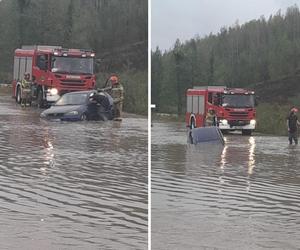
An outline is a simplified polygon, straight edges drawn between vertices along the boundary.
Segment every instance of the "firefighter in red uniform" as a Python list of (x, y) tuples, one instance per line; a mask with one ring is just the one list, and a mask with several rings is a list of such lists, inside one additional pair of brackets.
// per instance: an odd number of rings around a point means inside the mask
[(110, 80), (111, 84), (111, 88), (109, 92), (110, 95), (112, 96), (114, 105), (114, 120), (120, 120), (121, 118), (123, 105), (124, 95), (124, 89), (122, 85), (119, 81), (118, 77), (114, 75), (112, 75), (109, 80)]

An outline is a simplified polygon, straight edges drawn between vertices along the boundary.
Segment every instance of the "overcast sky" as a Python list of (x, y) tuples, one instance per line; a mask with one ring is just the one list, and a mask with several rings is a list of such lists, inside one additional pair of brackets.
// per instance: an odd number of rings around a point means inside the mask
[(275, 14), (280, 8), (283, 14), (287, 7), (297, 4), (298, 8), (300, 5), (300, 0), (152, 0), (151, 7), (152, 11), (151, 22), (152, 30), (151, 37), (152, 49), (155, 49), (157, 45), (163, 50), (171, 48), (178, 37), (182, 42), (198, 35), (203, 37), (211, 32), (215, 34), (219, 32), (220, 28), (225, 26), (228, 27), (232, 25), (238, 20), (239, 24), (242, 24), (250, 20), (259, 18), (263, 15), (267, 20), (271, 14)]

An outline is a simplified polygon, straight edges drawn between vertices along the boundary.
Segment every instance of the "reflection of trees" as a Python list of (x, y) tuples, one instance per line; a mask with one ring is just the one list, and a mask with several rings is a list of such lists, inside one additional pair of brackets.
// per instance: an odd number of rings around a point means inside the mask
[(201, 169), (205, 169), (205, 171), (212, 172), (212, 174), (216, 171), (215, 166), (218, 166), (219, 162), (219, 158), (223, 150), (223, 145), (213, 142), (215, 143), (204, 143), (195, 145), (191, 144), (188, 145), (186, 151), (186, 167), (187, 167), (189, 171), (193, 171), (195, 173), (203, 174), (203, 172), (201, 173)]
[[(167, 168), (170, 172), (170, 174), (178, 174), (185, 173), (186, 171), (186, 153), (187, 149), (186, 145), (182, 144), (164, 144), (166, 145), (162, 145), (158, 150), (153, 147), (152, 152), (152, 158), (154, 162), (158, 160), (159, 163), (163, 162), (165, 165), (160, 167), (163, 169)], [(157, 167), (157, 164), (154, 165)]]
[(223, 146), (218, 143), (201, 143), (203, 144), (192, 145), (188, 145), (187, 154), (187, 161), (191, 163), (199, 166), (199, 163), (208, 166), (216, 166), (219, 160), (219, 157), (224, 148)]

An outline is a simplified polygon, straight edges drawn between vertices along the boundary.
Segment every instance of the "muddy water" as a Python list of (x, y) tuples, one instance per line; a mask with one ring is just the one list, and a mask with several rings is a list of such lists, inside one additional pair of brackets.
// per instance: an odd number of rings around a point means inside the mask
[(250, 136), (230, 135), (226, 136), (226, 143), (225, 147), (214, 144), (196, 145), (187, 145), (184, 125), (180, 123), (154, 123), (152, 130), (152, 249), (156, 250), (161, 249), (227, 249), (254, 249), (300, 249), (300, 146), (287, 146), (287, 137), (261, 136)]
[(0, 101), (0, 249), (147, 249), (147, 120), (143, 118), (131, 117), (124, 118), (122, 122), (80, 122), (74, 123), (48, 122), (40, 120), (39, 115), (40, 111), (34, 108), (23, 108), (16, 106), (10, 97), (1, 95)]

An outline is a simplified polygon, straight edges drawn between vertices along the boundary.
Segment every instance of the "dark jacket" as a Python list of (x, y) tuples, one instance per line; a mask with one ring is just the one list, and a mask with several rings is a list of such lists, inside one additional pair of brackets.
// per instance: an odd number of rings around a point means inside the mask
[(287, 118), (289, 131), (291, 133), (297, 132), (297, 125), (298, 117), (294, 114), (296, 113), (291, 112)]

